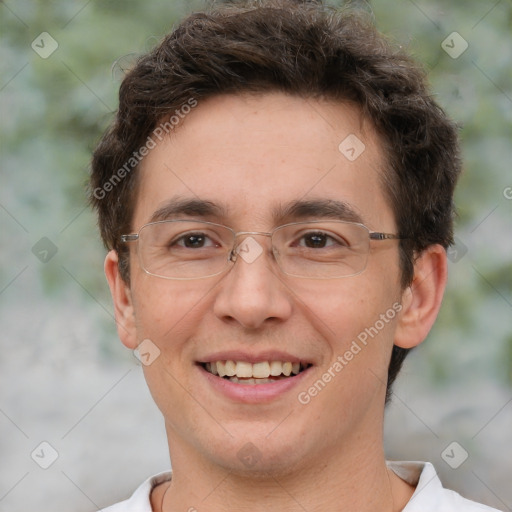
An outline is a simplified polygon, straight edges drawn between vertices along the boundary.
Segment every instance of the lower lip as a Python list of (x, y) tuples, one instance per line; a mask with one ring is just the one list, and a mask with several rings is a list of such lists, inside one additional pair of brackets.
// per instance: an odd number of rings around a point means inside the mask
[(312, 366), (295, 376), (282, 379), (270, 383), (260, 384), (243, 384), (231, 382), (230, 380), (216, 376), (205, 370), (202, 366), (198, 365), (200, 372), (214, 389), (230, 399), (236, 401), (244, 403), (260, 403), (269, 402), (284, 394), (302, 382), (305, 375), (310, 371)]

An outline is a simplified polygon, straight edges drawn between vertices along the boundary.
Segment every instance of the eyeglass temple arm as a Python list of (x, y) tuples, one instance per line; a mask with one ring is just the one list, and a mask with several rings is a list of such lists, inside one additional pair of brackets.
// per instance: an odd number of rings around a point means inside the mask
[(370, 232), (369, 235), (371, 240), (377, 240), (398, 239), (402, 239), (402, 237), (398, 235), (394, 234), (385, 233), (377, 232)]
[(121, 242), (123, 242), (124, 243), (138, 240), (139, 236), (138, 234), (129, 234), (125, 235), (121, 235)]

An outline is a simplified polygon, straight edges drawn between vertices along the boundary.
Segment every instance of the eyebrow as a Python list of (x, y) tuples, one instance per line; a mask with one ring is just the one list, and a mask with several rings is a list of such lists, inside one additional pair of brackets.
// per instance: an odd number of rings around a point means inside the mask
[[(363, 219), (349, 203), (332, 199), (314, 199), (312, 200), (296, 200), (277, 207), (273, 209), (272, 215), (276, 223), (315, 218), (327, 218), (352, 222), (363, 223)], [(153, 213), (149, 222), (154, 222), (166, 220), (179, 216), (227, 219), (227, 208), (211, 201), (198, 199), (176, 197), (171, 199)]]
[(191, 199), (176, 197), (166, 202), (166, 203), (153, 213), (150, 219), (150, 222), (154, 222), (166, 220), (180, 215), (205, 218), (208, 217), (226, 217), (226, 210), (222, 207), (210, 201), (198, 199)]
[(314, 199), (312, 200), (301, 200), (293, 201), (285, 205), (279, 207), (274, 210), (274, 218), (284, 221), (290, 221), (315, 217), (346, 221), (359, 223), (363, 223), (363, 219), (349, 203), (342, 201), (331, 199)]

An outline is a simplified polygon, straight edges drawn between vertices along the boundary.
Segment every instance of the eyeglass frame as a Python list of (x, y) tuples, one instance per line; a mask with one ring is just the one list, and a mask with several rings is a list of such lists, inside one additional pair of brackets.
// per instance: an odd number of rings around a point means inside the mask
[[(235, 263), (238, 256), (236, 250), (238, 246), (235, 242), (237, 237), (241, 235), (255, 235), (268, 236), (272, 239), (273, 234), (278, 230), (289, 226), (305, 224), (325, 223), (327, 219), (319, 220), (301, 221), (289, 223), (275, 227), (271, 232), (245, 231), (241, 231), (237, 232), (228, 226), (208, 221), (192, 219), (166, 219), (147, 223), (140, 227), (137, 233), (133, 233), (120, 235), (120, 239), (121, 243), (139, 242), (140, 233), (146, 226), (176, 222), (195, 222), (224, 228), (232, 232), (233, 236), (233, 246), (228, 255), (226, 263), (231, 262)], [(369, 240), (383, 241), (384, 240), (403, 240), (406, 238), (396, 234), (372, 231), (365, 225), (361, 223), (336, 219), (330, 219), (331, 222), (335, 222), (359, 226), (363, 228), (368, 232)], [(168, 277), (152, 273), (145, 268), (141, 261), (139, 250), (137, 250), (139, 263), (143, 271), (149, 275), (160, 278), (170, 280), (189, 280), (204, 279), (217, 276), (221, 274), (229, 268), (229, 266), (214, 274), (198, 277)], [(367, 261), (363, 269), (356, 273), (344, 276), (332, 277), (324, 277), (300, 276), (283, 271), (276, 257), (277, 267), (286, 275), (303, 279), (339, 279), (359, 275), (366, 269)], [(276, 249), (272, 243), (272, 252), (275, 258), (274, 250)]]

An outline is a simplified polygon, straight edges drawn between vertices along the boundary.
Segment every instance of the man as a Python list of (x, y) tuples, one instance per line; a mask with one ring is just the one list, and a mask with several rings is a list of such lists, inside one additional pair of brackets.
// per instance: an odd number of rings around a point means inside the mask
[(385, 462), (382, 434), (384, 406), (407, 351), (425, 340), (440, 308), (447, 275), (446, 249), (452, 241), (453, 191), (460, 169), (456, 127), (430, 97), (421, 71), (402, 52), (390, 46), (360, 13), (334, 12), (315, 3), (278, 1), (222, 7), (190, 16), (154, 50), (140, 59), (122, 83), (117, 117), (93, 156), (91, 195), (108, 252), (105, 269), (115, 305), (119, 336), (126, 347), (139, 352), (148, 386), (165, 419), (172, 471), (147, 480), (131, 498), (106, 511), (330, 511), (435, 512), (491, 510), (443, 489), (430, 463)]

